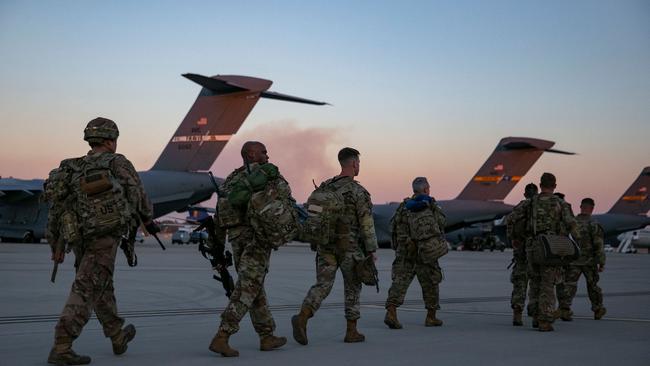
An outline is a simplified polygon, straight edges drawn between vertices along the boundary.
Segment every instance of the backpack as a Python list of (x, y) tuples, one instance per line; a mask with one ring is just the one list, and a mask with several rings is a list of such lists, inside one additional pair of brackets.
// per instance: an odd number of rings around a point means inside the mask
[(290, 192), (285, 192), (288, 188), (281, 178), (277, 178), (267, 182), (263, 190), (252, 193), (248, 206), (247, 212), (251, 225), (254, 229), (255, 233), (257, 239), (275, 249), (294, 239), (299, 231), (298, 217), (293, 205), (293, 201), (290, 197)]
[(429, 207), (416, 211), (406, 210), (407, 219), (409, 227), (410, 238), (416, 243), (418, 254), (423, 263), (433, 263), (448, 253), (448, 247), (440, 228), (436, 214), (436, 208)]
[(49, 174), (43, 185), (43, 193), (41, 197), (44, 202), (48, 203), (48, 217), (46, 229), (46, 237), (51, 246), (54, 248), (61, 239), (68, 245), (68, 249), (77, 245), (81, 242), (80, 230), (73, 207), (74, 203), (74, 197), (71, 193), (70, 188), (70, 171), (65, 168), (67, 162), (63, 161), (59, 168), (53, 169)]
[(322, 182), (310, 195), (305, 206), (308, 216), (303, 224), (303, 231), (302, 235), (305, 241), (310, 243), (311, 248), (314, 252), (319, 248), (329, 248), (334, 244), (337, 237), (337, 227), (338, 219), (343, 213), (345, 209), (345, 199), (340, 191), (342, 187), (337, 187), (334, 183), (335, 181)]
[(111, 170), (111, 164), (118, 155), (107, 153), (95, 155), (88, 155), (81, 158), (64, 161), (66, 168), (70, 172), (70, 186), (73, 195), (72, 206), (79, 224), (82, 237), (86, 239), (110, 235), (115, 236), (123, 235), (128, 229), (128, 224), (131, 218), (131, 210), (125, 196), (124, 189), (118, 181)]

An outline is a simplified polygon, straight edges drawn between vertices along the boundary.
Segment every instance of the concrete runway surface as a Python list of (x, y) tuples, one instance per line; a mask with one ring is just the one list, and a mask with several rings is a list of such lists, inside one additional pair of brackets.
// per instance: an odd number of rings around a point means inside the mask
[[(259, 352), (259, 341), (247, 316), (242, 322), (242, 329), (231, 338), (231, 345), (240, 351), (240, 358), (226, 359), (209, 351), (207, 347), (218, 326), (219, 315), (227, 303), (221, 284), (213, 279), (209, 262), (201, 257), (195, 245), (168, 245), (165, 253), (151, 240), (137, 246), (139, 265), (129, 269), (122, 253), (118, 254), (115, 279), (116, 295), (120, 314), (137, 328), (137, 335), (124, 356), (114, 356), (97, 320), (93, 317), (73, 347), (78, 353), (91, 355), (94, 365), (338, 365), (564, 365), (650, 365), (650, 255), (608, 254), (606, 270), (600, 277), (608, 313), (603, 320), (594, 322), (582, 278), (574, 304), (575, 321), (555, 323), (556, 332), (542, 333), (532, 330), (529, 318), (525, 318), (525, 327), (512, 327), (511, 322), (509, 269), (511, 252), (451, 252), (441, 260), (445, 278), (440, 288), (442, 327), (430, 328), (423, 327), (425, 312), (417, 280), (411, 285), (405, 305), (397, 311), (404, 330), (390, 330), (383, 324), (384, 304), (390, 282), (390, 268), (394, 255), (392, 250), (379, 250), (380, 294), (372, 287), (364, 287), (362, 294), (362, 317), (359, 322), (360, 331), (366, 335), (366, 343), (344, 344), (343, 289), (340, 273), (333, 290), (321, 309), (308, 324), (309, 346), (301, 346), (292, 339), (290, 319), (298, 310), (304, 296), (315, 280), (314, 255), (305, 244), (291, 244), (272, 254), (271, 269), (266, 281), (266, 289), (277, 326), (276, 334), (289, 337), (286, 347), (270, 352)], [(56, 284), (49, 283), (51, 264), (48, 245), (0, 243), (0, 365), (44, 365), (53, 340), (53, 328), (66, 299), (74, 276), (71, 256), (60, 266)]]

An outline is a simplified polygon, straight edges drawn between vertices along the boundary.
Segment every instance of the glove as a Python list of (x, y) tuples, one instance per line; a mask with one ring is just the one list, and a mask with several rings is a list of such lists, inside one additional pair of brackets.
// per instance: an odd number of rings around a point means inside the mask
[(145, 228), (149, 234), (155, 234), (161, 231), (160, 227), (153, 221), (149, 221), (151, 222), (145, 224)]

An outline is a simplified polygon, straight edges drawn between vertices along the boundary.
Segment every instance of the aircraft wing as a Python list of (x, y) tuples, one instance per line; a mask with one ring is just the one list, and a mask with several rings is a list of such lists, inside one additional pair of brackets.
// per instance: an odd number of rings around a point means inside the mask
[(0, 179), (0, 203), (6, 204), (15, 203), (26, 200), (37, 199), (43, 190), (43, 180), (38, 179), (30, 180), (25, 180), (10, 178)]

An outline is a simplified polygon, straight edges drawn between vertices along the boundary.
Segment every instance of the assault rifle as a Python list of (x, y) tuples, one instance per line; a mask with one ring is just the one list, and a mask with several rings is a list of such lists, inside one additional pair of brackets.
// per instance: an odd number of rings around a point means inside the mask
[(54, 254), (54, 262), (52, 271), (51, 276), (51, 282), (55, 284), (55, 281), (58, 269), (59, 262), (58, 259), (65, 249), (65, 243), (63, 239), (59, 238), (56, 243)]
[(193, 230), (195, 232), (200, 231), (205, 228), (208, 233), (209, 239), (212, 242), (212, 246), (206, 245), (203, 238), (200, 239), (199, 250), (204, 258), (209, 260), (215, 273), (212, 278), (221, 282), (227, 297), (230, 297), (234, 289), (234, 281), (227, 268), (233, 265), (233, 257), (230, 251), (225, 250), (225, 232), (217, 228), (212, 217), (208, 217), (200, 221), (200, 226)]
[[(195, 229), (195, 232), (203, 230), (205, 228), (208, 233), (208, 239), (213, 245), (206, 245), (201, 237), (200, 239), (199, 250), (204, 258), (209, 260), (215, 273), (212, 278), (221, 282), (226, 293), (226, 297), (230, 297), (234, 288), (234, 282), (232, 277), (228, 271), (228, 267), (233, 266), (233, 257), (230, 251), (225, 250), (226, 232), (216, 224), (214, 219), (218, 217), (218, 207), (214, 218), (210, 216), (200, 221), (200, 226)], [(210, 179), (219, 198), (222, 194), (212, 172), (208, 172)]]

